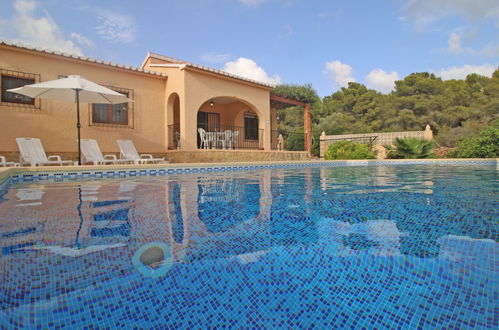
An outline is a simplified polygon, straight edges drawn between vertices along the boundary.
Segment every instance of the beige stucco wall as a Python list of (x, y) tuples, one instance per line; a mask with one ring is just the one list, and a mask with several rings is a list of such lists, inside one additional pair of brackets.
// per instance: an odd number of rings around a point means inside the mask
[[(153, 57), (147, 58), (141, 68), (164, 73), (169, 77), (164, 77), (58, 55), (5, 45), (0, 45), (0, 68), (36, 74), (40, 75), (40, 81), (56, 80), (59, 75), (78, 75), (102, 85), (133, 90), (134, 103), (129, 118), (133, 120), (133, 127), (97, 124), (91, 125), (90, 120), (91, 105), (82, 102), (80, 118), (82, 126), (81, 132), (82, 138), (91, 138), (97, 140), (103, 152), (118, 152), (117, 139), (132, 139), (140, 153), (165, 153), (170, 145), (168, 126), (179, 122), (181, 137), (181, 149), (187, 151), (197, 150), (197, 114), (199, 110), (221, 112), (222, 123), (226, 125), (244, 126), (244, 112), (250, 108), (258, 115), (260, 129), (264, 129), (263, 145), (265, 150), (270, 151), (271, 112), (270, 107), (270, 87), (249, 82), (188, 66), (174, 65), (170, 67), (153, 66), (153, 64), (173, 64)], [(12, 154), (18, 152), (15, 137), (37, 137), (41, 139), (47, 154), (60, 153), (67, 155), (76, 154), (76, 104), (45, 99), (39, 99), (40, 109), (13, 106), (0, 103), (0, 154)], [(220, 97), (233, 99), (235, 103), (217, 104), (214, 108), (209, 107), (208, 101)]]
[[(144, 62), (142, 68), (168, 74), (168, 83), (166, 89), (166, 98), (175, 93), (179, 96), (181, 145), (181, 149), (186, 151), (197, 150), (197, 114), (199, 110), (209, 112), (219, 112), (221, 116), (221, 124), (240, 126), (244, 126), (243, 111), (251, 108), (258, 115), (260, 128), (264, 130), (264, 150), (270, 150), (270, 88), (260, 85), (220, 75), (188, 66), (179, 65), (166, 60), (150, 57)], [(210, 107), (208, 102), (218, 97), (231, 98), (238, 102), (230, 104), (221, 104)], [(168, 101), (167, 125), (174, 124), (173, 108)], [(175, 64), (171, 67), (161, 66), (153, 66), (165, 64)]]
[[(89, 126), (91, 106), (84, 103), (80, 103), (81, 137), (96, 139), (104, 152), (113, 152), (120, 151), (115, 140), (120, 139), (132, 139), (140, 152), (163, 152), (167, 149), (166, 132), (164, 128), (166, 124), (165, 111), (166, 107), (165, 90), (167, 78), (132, 71), (39, 52), (1, 45), (0, 50), (0, 68), (31, 73), (40, 74), (41, 81), (57, 79), (59, 75), (80, 75), (87, 79), (102, 85), (124, 88), (133, 90), (133, 116), (134, 120), (133, 128), (125, 127)], [(16, 137), (40, 137), (47, 152), (76, 152), (77, 145), (76, 140), (77, 135), (76, 122), (76, 107), (74, 103), (61, 102), (45, 99), (40, 99), (41, 109), (32, 109), (20, 107), (14, 107), (0, 103), (0, 153), (18, 150), (15, 140)]]
[(229, 125), (233, 126), (244, 127), (244, 115), (245, 111), (252, 109), (250, 106), (237, 100), (232, 103), (224, 104), (215, 103), (213, 107), (209, 104), (210, 99), (206, 101), (199, 109), (199, 111), (210, 113), (218, 113), (220, 116), (220, 125)]
[[(264, 129), (264, 150), (270, 150), (270, 98), (269, 90), (265, 88), (260, 88), (253, 85), (237, 82), (217, 77), (216, 76), (195, 71), (190, 71), (186, 70), (185, 77), (186, 85), (185, 116), (188, 118), (196, 118), (198, 110), (208, 100), (218, 97), (226, 97), (236, 99), (243, 103), (256, 112), (259, 118), (259, 125), (260, 129)], [(185, 126), (181, 125), (184, 129), (186, 147), (185, 150), (194, 150), (197, 148), (196, 143), (197, 125), (196, 121), (185, 122)], [(240, 115), (240, 107), (236, 112)]]

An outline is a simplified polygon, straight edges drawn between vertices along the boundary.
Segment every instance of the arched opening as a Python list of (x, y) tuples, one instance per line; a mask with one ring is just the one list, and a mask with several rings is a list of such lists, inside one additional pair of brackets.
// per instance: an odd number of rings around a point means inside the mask
[(205, 101), (198, 109), (197, 118), (197, 145), (199, 149), (263, 149), (263, 129), (260, 129), (261, 119), (257, 109), (246, 101), (231, 97), (215, 97)]
[(178, 93), (172, 93), (168, 100), (168, 106), (167, 108), (168, 118), (167, 122), (171, 124), (168, 125), (168, 149), (180, 149), (181, 145), (180, 140), (181, 142), (180, 117), (180, 99)]

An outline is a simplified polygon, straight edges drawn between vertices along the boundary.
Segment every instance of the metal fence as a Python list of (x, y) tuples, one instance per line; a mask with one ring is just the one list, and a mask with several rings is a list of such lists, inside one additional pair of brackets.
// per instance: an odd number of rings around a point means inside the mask
[(370, 136), (365, 136), (351, 137), (347, 137), (335, 138), (331, 136), (327, 137), (326, 141), (332, 141), (328, 144), (331, 144), (338, 141), (353, 141), (362, 144), (373, 145), (378, 138), (378, 136), (372, 135)]
[(178, 124), (168, 125), (168, 149), (180, 149), (181, 144), (180, 143), (180, 125)]
[[(197, 145), (199, 149), (263, 149), (263, 129), (244, 127), (229, 125), (207, 125), (199, 124), (197, 132)], [(180, 136), (180, 125), (178, 124), (168, 125), (168, 134), (169, 138), (168, 149), (181, 149)]]
[(225, 125), (221, 124), (216, 126), (209, 126), (200, 124), (198, 127), (198, 149), (263, 149), (263, 129), (248, 127), (244, 127), (229, 125)]
[(331, 144), (343, 140), (349, 140), (370, 145), (388, 145), (393, 143), (396, 138), (414, 138), (432, 140), (433, 138), (433, 133), (430, 126), (428, 124), (424, 131), (414, 131), (392, 132), (375, 133), (355, 134), (333, 135), (320, 135), (320, 156), (322, 157)]

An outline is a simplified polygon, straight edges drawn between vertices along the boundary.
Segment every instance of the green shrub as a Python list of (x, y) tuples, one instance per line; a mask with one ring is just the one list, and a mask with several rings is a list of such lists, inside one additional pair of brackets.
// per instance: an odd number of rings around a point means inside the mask
[(426, 158), (434, 158), (433, 150), (436, 146), (434, 142), (422, 139), (414, 138), (403, 138), (405, 139), (396, 138), (393, 146), (384, 146), (388, 151), (387, 158), (392, 159), (403, 159)]
[(327, 150), (324, 155), (324, 159), (329, 160), (337, 160), (360, 159), (371, 159), (375, 158), (375, 154), (370, 149), (370, 147), (364, 144), (359, 144), (352, 141), (338, 141), (329, 146)]
[(458, 144), (458, 148), (455, 153), (456, 157), (469, 158), (495, 158), (499, 157), (499, 127), (495, 126), (490, 126), (479, 133), (479, 135), (472, 138), (466, 139)]
[(304, 133), (299, 131), (292, 132), (288, 132), (287, 137), (286, 135), (284, 139), (285, 143), (284, 149), (290, 151), (303, 151), (304, 149)]

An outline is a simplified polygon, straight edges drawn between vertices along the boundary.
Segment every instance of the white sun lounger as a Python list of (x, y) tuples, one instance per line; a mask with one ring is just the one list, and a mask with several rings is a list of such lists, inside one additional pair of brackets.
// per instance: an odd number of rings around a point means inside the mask
[(120, 149), (121, 155), (125, 160), (133, 161), (136, 164), (141, 164), (159, 162), (165, 162), (165, 158), (155, 158), (150, 154), (139, 154), (136, 149), (133, 141), (129, 140), (117, 140)]
[(39, 138), (16, 138), (17, 143), (20, 151), (20, 164), (21, 166), (27, 163), (31, 166), (46, 165), (69, 165), (73, 163), (72, 161), (68, 160), (63, 161), (59, 155), (46, 156), (46, 154)]
[(93, 163), (94, 165), (107, 164), (117, 164), (130, 163), (130, 160), (122, 159), (117, 159), (115, 155), (103, 155), (98, 144), (96, 140), (92, 139), (81, 139), (82, 164), (89, 163)]
[(15, 162), (7, 162), (5, 156), (0, 156), (0, 166), (18, 166), (19, 164)]

